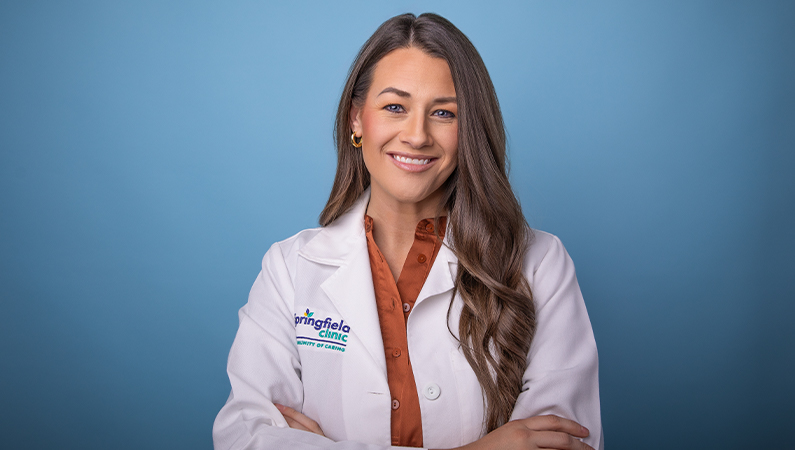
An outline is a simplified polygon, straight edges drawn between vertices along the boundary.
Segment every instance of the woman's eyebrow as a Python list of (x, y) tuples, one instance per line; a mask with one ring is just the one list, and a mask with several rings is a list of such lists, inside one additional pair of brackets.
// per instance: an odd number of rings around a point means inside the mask
[(392, 87), (387, 87), (379, 93), (377, 97), (383, 94), (388, 93), (393, 93), (401, 97), (410, 98), (411, 96), (408, 92)]
[(434, 104), (453, 103), (457, 103), (457, 101), (456, 97), (441, 97), (434, 99), (432, 103)]
[[(405, 91), (392, 87), (387, 87), (380, 92), (376, 97), (386, 93), (392, 93), (405, 98), (411, 98), (411, 94)], [(432, 104), (449, 103), (457, 103), (456, 97), (440, 97), (433, 100)]]

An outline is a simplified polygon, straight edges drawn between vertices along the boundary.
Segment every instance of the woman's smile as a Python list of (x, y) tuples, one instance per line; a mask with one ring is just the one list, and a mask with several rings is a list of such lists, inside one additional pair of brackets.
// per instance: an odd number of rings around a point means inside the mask
[(438, 158), (416, 157), (409, 155), (394, 153), (387, 153), (387, 155), (391, 157), (395, 165), (400, 168), (409, 172), (421, 172), (430, 169), (433, 163), (438, 160)]

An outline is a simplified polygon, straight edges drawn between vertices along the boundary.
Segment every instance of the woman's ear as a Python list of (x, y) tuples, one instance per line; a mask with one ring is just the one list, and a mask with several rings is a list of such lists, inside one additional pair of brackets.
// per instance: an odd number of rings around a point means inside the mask
[(361, 118), (361, 114), (362, 108), (352, 105), (350, 109), (350, 129), (358, 136), (362, 136)]

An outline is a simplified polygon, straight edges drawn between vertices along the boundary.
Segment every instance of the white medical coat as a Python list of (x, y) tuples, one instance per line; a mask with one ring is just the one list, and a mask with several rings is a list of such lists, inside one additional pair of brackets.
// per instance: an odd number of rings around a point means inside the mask
[[(326, 227), (306, 230), (272, 246), (263, 258), (262, 269), (250, 292), (248, 303), (239, 310), (239, 328), (228, 358), (228, 373), (232, 388), (230, 396), (215, 420), (213, 434), (215, 449), (382, 449), (391, 447), (391, 400), (363, 220), (370, 195), (367, 191), (351, 210)], [(537, 330), (529, 351), (522, 389), (511, 419), (552, 413), (578, 422), (591, 431), (584, 441), (595, 448), (602, 448), (597, 351), (591, 327), (572, 262), (557, 236), (536, 230), (523, 265), (536, 302)], [(408, 347), (420, 402), (424, 446), (428, 448), (450, 448), (470, 443), (483, 435), (484, 406), (481, 388), (451, 331), (457, 335), (462, 300), (455, 298), (448, 325), (447, 320), (458, 260), (446, 246), (442, 246), (407, 321)], [(290, 428), (273, 403), (288, 405), (318, 422), (326, 437)]]

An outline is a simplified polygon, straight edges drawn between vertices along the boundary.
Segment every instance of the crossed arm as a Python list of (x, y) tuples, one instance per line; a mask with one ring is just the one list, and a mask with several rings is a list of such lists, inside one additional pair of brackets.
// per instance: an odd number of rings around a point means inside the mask
[[(578, 439), (589, 436), (589, 430), (574, 421), (566, 419), (553, 415), (543, 415), (509, 422), (476, 441), (457, 449), (462, 450), (490, 450), (494, 449), (517, 450), (553, 449), (558, 450), (595, 450)], [(291, 428), (314, 433), (323, 436), (323, 431), (316, 422), (300, 412), (286, 406), (275, 404)]]

